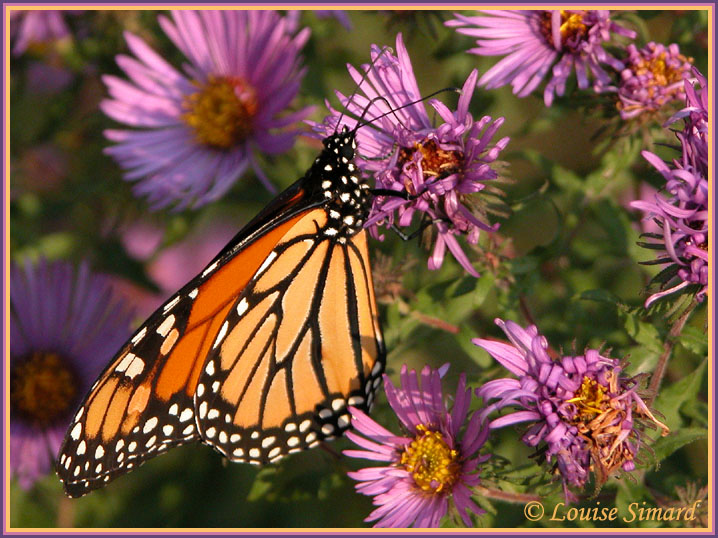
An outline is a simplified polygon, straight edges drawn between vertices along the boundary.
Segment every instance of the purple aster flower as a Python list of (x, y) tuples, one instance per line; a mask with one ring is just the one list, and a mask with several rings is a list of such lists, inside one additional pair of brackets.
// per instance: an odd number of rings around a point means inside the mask
[(124, 302), (113, 299), (108, 278), (91, 274), (85, 263), (76, 271), (67, 263), (42, 261), (35, 265), (11, 266), (10, 353), (10, 455), (11, 471), (24, 489), (30, 488), (38, 478), (50, 470), (72, 415), (84, 394), (110, 358), (113, 351), (122, 344), (129, 335), (131, 313)]
[(61, 39), (70, 35), (70, 31), (64, 19), (65, 11), (55, 10), (40, 10), (24, 11), (10, 10), (11, 32), (14, 37), (12, 52), (15, 57), (22, 55), (31, 46)]
[(683, 154), (683, 164), (689, 166), (698, 171), (704, 177), (708, 178), (708, 92), (707, 81), (697, 68), (693, 67), (693, 77), (684, 79), (686, 106), (680, 111), (672, 116), (665, 125), (671, 124), (682, 118), (686, 124), (683, 130), (676, 133), (681, 143)]
[(457, 32), (477, 38), (477, 46), (467, 52), (483, 56), (506, 56), (481, 77), (479, 84), (491, 90), (511, 83), (514, 95), (525, 97), (535, 90), (551, 70), (551, 74), (544, 91), (545, 106), (551, 106), (555, 94), (563, 97), (568, 77), (575, 71), (579, 89), (589, 88), (589, 75), (596, 79), (596, 83), (599, 87), (610, 83), (610, 76), (603, 70), (602, 63), (618, 71), (623, 69), (623, 64), (604, 50), (603, 45), (613, 39), (614, 35), (635, 38), (635, 33), (610, 20), (610, 11), (602, 10), (550, 10), (508, 11), (499, 10), (495, 11), (483, 11), (484, 15), (470, 16), (455, 14), (456, 18), (445, 23), (449, 27), (457, 27)]
[(684, 79), (689, 76), (692, 66), (691, 59), (681, 54), (677, 44), (672, 44), (667, 47), (650, 41), (645, 47), (639, 49), (631, 43), (627, 48), (628, 56), (625, 61), (626, 67), (620, 73), (621, 80), (618, 87), (605, 88), (617, 91), (618, 99), (617, 105), (622, 119), (628, 120), (646, 113), (655, 113), (671, 101), (684, 100), (686, 96)]
[[(364, 65), (361, 72), (350, 66), (349, 72), (361, 91), (350, 99), (337, 92), (338, 97), (349, 113), (370, 119), (385, 116), (360, 129), (357, 136), (358, 154), (356, 161), (362, 172), (374, 174), (377, 189), (397, 192), (396, 196), (379, 195), (375, 197), (371, 215), (366, 224), (377, 237), (376, 224), (410, 226), (415, 213), (424, 214), (434, 223), (437, 237), (428, 265), (431, 270), (441, 267), (447, 248), (469, 273), (478, 276), (458, 242), (457, 236), (465, 236), (470, 244), (477, 244), (481, 230), (494, 231), (498, 228), (486, 222), (486, 210), (480, 199), (468, 195), (484, 190), (486, 182), (497, 178), (497, 174), (490, 166), (510, 141), (506, 136), (493, 145), (491, 140), (503, 123), (503, 118), (494, 120), (487, 115), (475, 121), (468, 110), (478, 75), (476, 69), (470, 74), (463, 87), (457, 110), (453, 111), (436, 99), (428, 101), (443, 122), (437, 128), (433, 125), (423, 103), (408, 104), (421, 99), (409, 56), (403, 43), (402, 36), (398, 33), (396, 43), (397, 57), (373, 45), (371, 67)], [(357, 125), (357, 120), (346, 116), (329, 107), (332, 113), (322, 125), (315, 125), (315, 130), (325, 135), (335, 130), (339, 120), (351, 128)], [(369, 69), (369, 73), (363, 81), (363, 73)]]
[(307, 28), (294, 35), (288, 29), (288, 22), (274, 11), (172, 11), (172, 20), (159, 16), (160, 27), (190, 61), (184, 67), (185, 74), (175, 69), (138, 37), (130, 33), (125, 34), (127, 43), (135, 57), (120, 55), (116, 61), (129, 78), (129, 82), (113, 76), (104, 76), (111, 98), (102, 102), (101, 108), (108, 116), (138, 130), (107, 130), (106, 137), (117, 144), (105, 150), (127, 170), (125, 178), (132, 181), (139, 180), (134, 192), (146, 196), (153, 209), (176, 203), (178, 209), (200, 206), (221, 197), (250, 166), (269, 190), (275, 190), (258, 165), (252, 153), (275, 154), (287, 151), (293, 144), (297, 131), (286, 128), (307, 115), (311, 109), (305, 108), (295, 113), (283, 114), (297, 93), (305, 70), (301, 68), (299, 52), (310, 34)]
[(404, 365), (401, 370), (401, 387), (397, 389), (385, 375), (384, 386), (388, 401), (396, 414), (404, 431), (403, 435), (396, 435), (382, 427), (361, 411), (351, 407), (353, 430), (345, 434), (362, 450), (345, 450), (344, 455), (383, 462), (383, 466), (365, 468), (348, 475), (358, 481), (356, 488), (362, 494), (374, 497), (374, 503), (377, 507), (365, 521), (377, 521), (375, 527), (438, 527), (441, 520), (448, 512), (451, 499), (465, 525), (470, 526), (471, 522), (468, 512), (479, 514), (485, 513), (471, 499), (471, 489), (479, 484), (478, 465), (489, 459), (488, 455), (477, 455), (489, 435), (486, 423), (482, 423), (478, 412), (470, 412), (471, 390), (466, 388), (465, 375), (461, 375), (453, 406), (447, 410), (441, 386), (441, 378), (448, 369), (448, 365), (437, 370), (426, 367), (421, 371), (421, 384), (415, 370), (409, 372)]
[(708, 195), (708, 181), (701, 173), (685, 162), (674, 161), (673, 166), (669, 166), (653, 153), (643, 151), (643, 155), (666, 179), (665, 191), (671, 196), (667, 198), (662, 194), (655, 194), (652, 201), (642, 200), (634, 201), (630, 206), (647, 213), (646, 218), (653, 219), (660, 228), (662, 233), (643, 235), (655, 241), (640, 245), (661, 252), (656, 260), (643, 263), (664, 265), (668, 265), (654, 280), (661, 283), (661, 291), (650, 295), (645, 304), (646, 309), (657, 299), (693, 285), (697, 286), (696, 297), (701, 301), (707, 292), (708, 282), (708, 236), (709, 232)]
[(580, 356), (564, 356), (556, 360), (549, 357), (547, 341), (533, 325), (525, 329), (513, 322), (496, 319), (497, 323), (508, 336), (510, 343), (474, 338), (473, 343), (481, 347), (518, 378), (504, 378), (490, 381), (477, 390), (477, 395), (486, 401), (495, 400), (483, 414), (508, 407), (516, 410), (493, 420), (488, 426), (493, 429), (526, 422), (530, 424), (522, 439), (527, 446), (536, 447), (543, 442), (546, 462), (556, 465), (561, 475), (567, 503), (578, 500), (568, 487), (583, 488), (593, 469), (598, 488), (617, 471), (632, 471), (641, 440), (640, 430), (646, 421), (660, 427), (664, 436), (669, 429), (656, 419), (636, 391), (637, 380), (624, 377), (620, 360), (602, 356), (598, 350), (588, 349)]

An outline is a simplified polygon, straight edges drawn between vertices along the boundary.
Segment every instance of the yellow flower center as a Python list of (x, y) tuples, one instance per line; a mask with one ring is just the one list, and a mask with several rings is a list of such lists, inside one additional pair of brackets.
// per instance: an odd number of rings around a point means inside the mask
[(20, 360), (11, 370), (10, 397), (11, 407), (27, 419), (40, 426), (46, 426), (59, 416), (67, 412), (77, 393), (77, 386), (76, 377), (61, 357), (55, 353), (47, 352), (36, 352), (28, 357)]
[[(426, 140), (414, 143), (412, 148), (401, 148), (399, 153), (398, 164), (401, 169), (405, 163), (411, 161), (416, 152), (420, 152), (422, 156), (421, 167), (422, 165), (423, 175), (425, 179), (433, 178), (442, 179), (460, 170), (465, 155), (460, 151), (456, 150), (447, 151), (440, 148), (434, 140)], [(405, 186), (410, 194), (415, 195), (413, 184), (407, 178)]]
[[(588, 29), (583, 20), (582, 12), (577, 13), (564, 10), (560, 10), (561, 21), (560, 28), (561, 45), (563, 46), (567, 41), (575, 39), (581, 39), (587, 34)], [(549, 44), (553, 45), (552, 24), (552, 11), (544, 11), (541, 27), (542, 33)]]
[(427, 427), (421, 425), (417, 428), (419, 432), (414, 440), (406, 447), (401, 455), (401, 463), (411, 474), (417, 486), (425, 492), (437, 493), (449, 488), (456, 482), (460, 473), (459, 452), (449, 447), (439, 432), (430, 431)]
[(607, 389), (598, 382), (585, 376), (583, 382), (573, 398), (567, 401), (575, 404), (578, 410), (576, 419), (582, 422), (589, 421), (604, 412), (609, 406), (610, 399), (607, 395)]
[(219, 77), (211, 76), (206, 84), (195, 83), (201, 90), (186, 97), (182, 106), (188, 111), (181, 116), (185, 123), (194, 129), (195, 136), (198, 142), (219, 149), (227, 149), (236, 145), (248, 137), (252, 129), (252, 120), (257, 110), (257, 102), (255, 94), (252, 88), (239, 78)]
[(587, 28), (583, 21), (582, 14), (578, 13), (569, 13), (565, 10), (561, 10), (561, 23), (560, 30), (562, 41), (563, 43), (573, 36), (583, 37), (587, 33)]

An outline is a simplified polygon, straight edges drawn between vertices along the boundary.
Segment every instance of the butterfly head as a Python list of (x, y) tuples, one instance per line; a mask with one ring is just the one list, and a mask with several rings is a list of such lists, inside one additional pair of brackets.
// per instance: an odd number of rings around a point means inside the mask
[(356, 131), (351, 131), (345, 125), (340, 132), (330, 135), (323, 139), (323, 143), (325, 147), (324, 151), (334, 155), (341, 161), (345, 163), (353, 160), (357, 149), (356, 138)]

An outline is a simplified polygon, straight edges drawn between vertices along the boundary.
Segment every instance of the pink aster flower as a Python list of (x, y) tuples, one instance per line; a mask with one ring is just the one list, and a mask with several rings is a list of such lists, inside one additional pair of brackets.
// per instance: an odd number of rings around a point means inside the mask
[(566, 501), (571, 502), (578, 499), (568, 487), (583, 489), (593, 469), (598, 487), (619, 470), (628, 472), (634, 470), (644, 422), (649, 422), (661, 429), (664, 436), (669, 429), (656, 419), (636, 391), (637, 381), (624, 376), (620, 360), (602, 356), (598, 350), (589, 349), (582, 355), (552, 359), (548, 353), (548, 343), (533, 325), (525, 329), (512, 322), (495, 319), (511, 343), (476, 338), (471, 341), (485, 350), (516, 377), (492, 380), (477, 390), (477, 395), (487, 401), (496, 400), (484, 413), (508, 408), (513, 411), (490, 422), (490, 429), (496, 429), (519, 423), (529, 423), (529, 428), (521, 439), (529, 446), (542, 448), (546, 462), (556, 466), (562, 478)]
[(12, 474), (23, 488), (28, 489), (43, 475), (49, 472), (76, 407), (115, 350), (129, 337), (131, 313), (124, 302), (116, 299), (111, 292), (109, 278), (91, 274), (85, 263), (77, 270), (67, 263), (42, 261), (36, 265), (11, 266), (10, 295), (10, 466)]
[(138, 37), (128, 32), (124, 35), (134, 57), (119, 55), (116, 62), (131, 80), (110, 76), (103, 77), (111, 97), (102, 102), (101, 108), (110, 118), (137, 129), (105, 131), (106, 137), (117, 144), (105, 150), (126, 170), (125, 179), (138, 182), (134, 192), (146, 197), (154, 209), (176, 204), (176, 208), (197, 207), (221, 197), (250, 166), (269, 190), (275, 190), (258, 165), (252, 153), (275, 154), (287, 151), (293, 144), (297, 131), (288, 127), (309, 114), (309, 107), (293, 113), (284, 113), (296, 95), (305, 70), (300, 66), (300, 51), (310, 34), (307, 28), (294, 35), (289, 29), (287, 21), (275, 11), (172, 11), (172, 20), (159, 16), (160, 27), (189, 60), (183, 73), (174, 68)]
[(708, 189), (708, 181), (703, 175), (684, 160), (674, 162), (672, 166), (664, 162), (655, 154), (645, 151), (643, 155), (666, 179), (665, 191), (669, 194), (668, 199), (661, 193), (655, 194), (652, 200), (638, 200), (631, 203), (631, 207), (646, 212), (646, 219), (652, 219), (662, 230), (658, 233), (648, 233), (643, 235), (653, 241), (640, 243), (640, 245), (658, 252), (658, 256), (655, 260), (643, 263), (651, 264), (666, 265), (665, 269), (654, 278), (654, 282), (659, 283), (662, 291), (652, 294), (645, 302), (646, 309), (659, 298), (684, 290), (693, 289), (699, 301), (705, 297), (708, 287), (708, 242), (709, 238)]
[(377, 521), (375, 527), (438, 527), (442, 518), (447, 514), (451, 500), (466, 527), (471, 525), (470, 512), (477, 514), (485, 513), (471, 500), (471, 488), (479, 484), (479, 464), (488, 460), (489, 455), (477, 455), (488, 437), (488, 427), (480, 421), (479, 412), (470, 412), (471, 390), (466, 388), (465, 375), (461, 375), (456, 395), (451, 409), (447, 408), (441, 386), (441, 379), (449, 365), (436, 371), (427, 366), (421, 371), (421, 384), (416, 372), (403, 366), (401, 372), (401, 386), (397, 389), (385, 375), (384, 385), (388, 401), (400, 421), (403, 433), (398, 436), (387, 430), (356, 408), (350, 407), (353, 430), (345, 435), (362, 449), (343, 451), (348, 456), (372, 460), (382, 465), (348, 473), (350, 477), (358, 481), (356, 488), (362, 494), (374, 497), (374, 503), (377, 507), (365, 521)]
[(551, 71), (544, 92), (545, 106), (551, 106), (555, 95), (563, 96), (569, 76), (575, 72), (579, 89), (589, 88), (589, 76), (593, 77), (599, 87), (610, 83), (610, 78), (601, 65), (606, 65), (618, 71), (624, 68), (623, 64), (604, 50), (604, 45), (617, 35), (634, 39), (636, 34), (611, 20), (609, 10), (547, 10), (513, 11), (483, 11), (478, 17), (455, 14), (455, 19), (445, 22), (447, 26), (456, 28), (457, 32), (477, 38), (477, 46), (467, 52), (483, 56), (505, 56), (484, 74), (478, 84), (491, 90), (511, 83), (514, 94), (522, 98), (533, 92)]
[(639, 49), (631, 43), (627, 48), (628, 56), (625, 61), (626, 68), (621, 71), (621, 80), (617, 88), (610, 88), (616, 91), (619, 99), (617, 105), (622, 119), (627, 120), (646, 113), (655, 113), (672, 101), (685, 100), (684, 79), (690, 75), (692, 65), (690, 59), (681, 54), (677, 44), (672, 44), (667, 47), (650, 41), (645, 47)]
[[(350, 66), (349, 71), (360, 91), (350, 99), (338, 92), (340, 101), (352, 115), (365, 117), (370, 120), (384, 116), (360, 128), (357, 137), (358, 150), (357, 165), (364, 172), (375, 176), (377, 192), (371, 214), (366, 224), (376, 237), (376, 225), (409, 227), (416, 212), (430, 220), (434, 225), (437, 237), (428, 265), (430, 269), (438, 269), (442, 264), (447, 248), (470, 274), (478, 276), (456, 238), (464, 235), (470, 244), (477, 244), (481, 230), (494, 232), (498, 226), (488, 224), (482, 200), (469, 195), (485, 190), (487, 182), (497, 178), (497, 172), (490, 167), (509, 142), (508, 136), (492, 144), (493, 138), (503, 123), (503, 117), (495, 120), (487, 115), (475, 121), (468, 109), (479, 74), (474, 70), (464, 84), (456, 112), (434, 98), (429, 103), (441, 120), (439, 126), (434, 126), (421, 99), (410, 58), (399, 33), (396, 42), (397, 57), (373, 45), (371, 67), (364, 65), (361, 72)], [(339, 121), (353, 129), (358, 121), (329, 107), (332, 113), (322, 125), (315, 125), (315, 130), (325, 135), (335, 130)], [(369, 68), (369, 76), (361, 80)]]
[(685, 124), (684, 129), (676, 133), (681, 143), (683, 154), (683, 165), (692, 167), (704, 177), (708, 178), (708, 144), (707, 140), (709, 128), (708, 123), (708, 85), (706, 79), (697, 68), (693, 67), (692, 76), (687, 78), (683, 81), (685, 89), (686, 106), (667, 121), (666, 125), (672, 124), (683, 118)]
[(66, 11), (56, 10), (40, 10), (24, 11), (10, 10), (11, 32), (14, 41), (12, 52), (15, 57), (22, 55), (31, 46), (61, 39), (70, 35), (70, 30), (64, 19)]

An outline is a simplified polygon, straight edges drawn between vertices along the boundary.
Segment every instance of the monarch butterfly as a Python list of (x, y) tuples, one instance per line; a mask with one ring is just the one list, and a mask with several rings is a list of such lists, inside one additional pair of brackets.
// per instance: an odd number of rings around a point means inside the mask
[(306, 174), (277, 197), (232, 239), (204, 270), (161, 306), (130, 338), (95, 382), (70, 424), (56, 466), (67, 496), (82, 496), (170, 448), (193, 441), (207, 443), (231, 461), (265, 464), (341, 434), (350, 424), (348, 404), (368, 411), (384, 369), (386, 353), (379, 324), (363, 223), (367, 220), (371, 202), (369, 186), (361, 180), (353, 160), (356, 151), (355, 132), (345, 128), (323, 139), (324, 148)]

